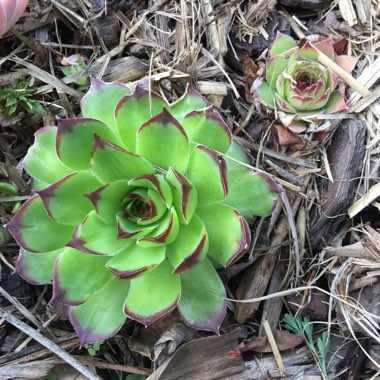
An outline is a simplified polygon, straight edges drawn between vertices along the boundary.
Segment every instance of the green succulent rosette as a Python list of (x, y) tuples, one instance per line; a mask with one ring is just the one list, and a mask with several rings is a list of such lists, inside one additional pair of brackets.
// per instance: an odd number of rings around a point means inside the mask
[(348, 56), (337, 56), (334, 51), (334, 46), (331, 38), (312, 43), (307, 41), (299, 48), (295, 40), (287, 35), (278, 33), (269, 51), (266, 60), (266, 69), (265, 80), (257, 87), (257, 92), (260, 102), (267, 108), (277, 110), (284, 125), (288, 126), (295, 132), (306, 130), (305, 124), (314, 120), (322, 114), (330, 114), (347, 109), (344, 95), (338, 87), (338, 77), (333, 71), (319, 62), (318, 55), (320, 51), (350, 73), (356, 64), (356, 59)]
[(264, 216), (271, 212), (281, 189), (268, 175), (258, 174), (240, 163), (248, 162), (244, 151), (233, 142), (229, 129), (220, 116), (201, 95), (191, 88), (175, 103), (169, 104), (157, 94), (138, 86), (133, 91), (120, 83), (106, 83), (92, 79), (91, 88), (81, 102), (83, 118), (59, 120), (58, 125), (44, 128), (37, 132), (35, 140), (25, 159), (25, 169), (33, 177), (36, 194), (24, 204), (7, 226), (22, 249), (16, 268), (21, 277), (33, 284), (53, 283), (53, 301), (70, 306), (70, 319), (83, 344), (101, 341), (114, 335), (128, 317), (147, 326), (164, 317), (177, 308), (186, 323), (193, 328), (217, 332), (226, 312), (225, 288), (215, 268), (227, 267), (240, 258), (250, 245), (251, 235), (246, 219), (254, 215)]

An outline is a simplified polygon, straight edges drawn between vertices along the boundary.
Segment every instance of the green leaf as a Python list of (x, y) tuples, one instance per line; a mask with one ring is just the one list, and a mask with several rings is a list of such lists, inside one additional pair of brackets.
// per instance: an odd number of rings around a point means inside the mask
[[(137, 152), (153, 164), (158, 166), (166, 171), (169, 167), (173, 167), (183, 174), (187, 168), (189, 157), (189, 143), (188, 138), (184, 130), (181, 126), (169, 113), (165, 108), (161, 113), (157, 115), (141, 126), (138, 131), (137, 140)], [(162, 147), (167, 147), (164, 153)]]
[[(92, 255), (70, 248), (66, 248), (61, 254), (55, 264), (53, 282), (53, 294), (52, 299), (53, 301), (73, 306), (81, 304), (88, 300), (94, 292), (98, 290), (114, 277), (112, 273), (104, 267), (110, 257)], [(80, 271), (80, 276), (74, 275), (76, 271)]]
[(187, 178), (174, 169), (170, 168), (167, 173), (166, 178), (171, 184), (174, 198), (174, 207), (177, 213), (180, 223), (184, 224), (188, 224), (192, 218), (198, 203), (198, 194), (196, 189)]
[(212, 205), (203, 207), (197, 209), (197, 214), (202, 220), (206, 227), (209, 239), (209, 250), (208, 255), (214, 259), (219, 264), (224, 267), (230, 266), (244, 254), (248, 248), (251, 240), (250, 232), (248, 224), (238, 211), (229, 206), (221, 204), (214, 204)]
[(81, 105), (82, 113), (84, 118), (90, 118), (99, 120), (103, 122), (117, 134), (117, 125), (115, 115), (115, 110), (117, 105), (122, 97), (131, 93), (131, 90), (122, 84), (117, 82), (109, 83), (102, 82), (95, 78), (92, 78), (90, 90), (87, 93), (81, 100)]
[[(276, 88), (276, 83), (281, 73), (285, 72), (284, 71), (288, 66), (289, 60), (281, 56), (278, 56), (278, 57), (266, 59), (266, 79), (270, 86), (274, 89)], [(267, 96), (266, 100), (269, 100)], [(265, 92), (265, 88), (264, 86), (264, 90)]]
[(125, 322), (126, 317), (123, 311), (123, 306), (129, 287), (129, 281), (115, 278), (110, 281), (102, 288), (94, 293), (84, 304), (72, 308), (70, 312), (70, 321), (74, 327), (80, 339), (82, 345), (98, 342), (111, 337), (116, 334)]
[(257, 93), (259, 97), (260, 102), (266, 107), (273, 109), (275, 106), (275, 90), (267, 83), (269, 82), (264, 81), (257, 89)]
[[(241, 146), (235, 141), (234, 141), (225, 155), (226, 159), (230, 158), (231, 159), (237, 161), (239, 161), (239, 163), (248, 164), (250, 163), (250, 160), (247, 154)], [(225, 162), (228, 164), (228, 161)]]
[(282, 187), (277, 184), (270, 176), (264, 173), (257, 173), (252, 169), (237, 162), (227, 157), (224, 158), (227, 164), (227, 178), (229, 191), (224, 203), (236, 208), (245, 218), (250, 218), (254, 216), (266, 216), (273, 210), (278, 198), (278, 193), (283, 191)]
[(137, 132), (141, 125), (151, 118), (162, 112), (162, 110), (168, 106), (164, 99), (154, 92), (150, 92), (140, 86), (137, 86), (133, 94), (125, 96), (121, 99), (116, 108), (116, 120), (119, 133), (126, 149), (136, 153), (136, 142)]
[(310, 42), (306, 41), (304, 45), (289, 57), (289, 65), (291, 65), (298, 61), (306, 60), (316, 62), (318, 61), (318, 52)]
[(99, 120), (79, 118), (77, 119), (62, 119), (58, 120), (57, 150), (58, 155), (63, 163), (74, 170), (88, 170), (94, 141), (94, 134), (95, 134), (117, 145), (120, 141), (108, 127), (108, 126)]
[(72, 171), (61, 162), (56, 152), (55, 146), (56, 146), (57, 127), (46, 127), (38, 130), (35, 135), (35, 142), (29, 150), (24, 160), (25, 169), (31, 176), (49, 184), (55, 182), (66, 175), (71, 173)]
[(194, 111), (186, 115), (181, 124), (185, 130), (190, 141), (207, 146), (208, 147), (222, 153), (226, 152), (232, 142), (232, 138), (231, 133), (227, 125), (216, 110), (211, 107), (198, 111)]
[(178, 235), (175, 241), (167, 247), (167, 256), (174, 269), (173, 273), (180, 273), (192, 267), (206, 257), (208, 250), (208, 238), (206, 229), (201, 219), (196, 215), (194, 215), (189, 224), (180, 226)]
[(154, 173), (154, 168), (147, 160), (135, 154), (117, 146), (95, 135), (94, 140), (93, 154), (90, 163), (90, 168), (96, 177), (105, 183), (111, 182), (117, 180), (128, 180), (142, 175)]
[(297, 113), (297, 110), (286, 101), (285, 99), (281, 98), (277, 92), (275, 95), (276, 103), (278, 108), (286, 113), (294, 114)]
[(34, 196), (24, 203), (10, 222), (6, 226), (20, 246), (26, 250), (32, 252), (47, 252), (56, 250), (62, 248), (70, 239), (74, 227), (58, 223), (51, 219), (46, 212), (41, 199), (39, 196)]
[(145, 216), (138, 218), (137, 224), (142, 225), (149, 225), (158, 221), (164, 216), (168, 209), (164, 203), (161, 197), (157, 191), (149, 188), (147, 198), (148, 198), (147, 202), (149, 205), (149, 209), (150, 209), (149, 213)]
[(178, 122), (182, 123), (185, 116), (191, 112), (205, 108), (209, 106), (208, 101), (197, 91), (193, 87), (188, 86), (183, 96), (175, 102), (170, 105), (170, 113), (176, 118)]
[(128, 193), (131, 191), (132, 187), (128, 185), (128, 180), (118, 180), (105, 185), (94, 191), (83, 195), (89, 199), (93, 204), (98, 215), (100, 219), (106, 223), (111, 223), (115, 221), (116, 214), (121, 211), (123, 211), (122, 203)]
[(275, 39), (269, 51), (269, 56), (272, 57), (276, 56), (296, 47), (297, 47), (297, 44), (295, 40), (291, 37), (285, 34), (283, 34), (279, 32), (278, 31)]
[(207, 258), (198, 264), (180, 274), (182, 291), (181, 292), (181, 298), (177, 308), (187, 324), (193, 328), (219, 333), (219, 328), (225, 316), (227, 307), (225, 299), (225, 291), (224, 286), (217, 273)]
[(333, 113), (346, 110), (348, 108), (345, 102), (345, 97), (338, 91), (334, 91), (330, 96), (326, 104), (324, 109), (324, 113)]
[(197, 145), (193, 150), (190, 159), (187, 176), (194, 185), (198, 193), (198, 205), (200, 206), (223, 200), (226, 196), (228, 191), (226, 164), (222, 156), (217, 152), (202, 145)]
[(119, 253), (113, 257), (107, 262), (106, 267), (119, 278), (133, 278), (145, 272), (150, 269), (154, 268), (162, 262), (165, 258), (166, 247), (165, 246), (150, 248), (143, 248), (137, 245), (134, 245)]
[(71, 239), (67, 246), (74, 248), (86, 253), (97, 255), (113, 255), (123, 250), (133, 243), (127, 239), (119, 239), (116, 221), (110, 224), (104, 223), (95, 211), (91, 211), (80, 225), (75, 229)]
[(82, 194), (84, 193), (93, 191), (101, 186), (101, 184), (89, 171), (81, 171), (72, 173), (64, 177), (60, 180), (54, 183), (45, 189), (37, 191), (43, 201), (46, 211), (52, 219), (60, 223), (76, 225), (81, 222), (86, 215), (93, 209), (93, 204)]
[(141, 187), (151, 189), (156, 191), (160, 196), (162, 200), (168, 208), (172, 205), (173, 199), (173, 195), (171, 189), (169, 185), (162, 175), (156, 174), (147, 174), (133, 179), (129, 181), (129, 186)]
[(147, 247), (145, 248), (153, 247), (170, 244), (176, 239), (178, 234), (179, 228), (179, 223), (177, 214), (173, 206), (160, 221), (157, 228), (151, 233), (148, 236), (140, 238), (136, 243), (142, 247)]
[(130, 289), (127, 296), (124, 309), (125, 314), (130, 318), (137, 321), (143, 325), (147, 326), (157, 321), (173, 311), (178, 303), (181, 293), (180, 275), (172, 274), (172, 268), (166, 260), (154, 269), (146, 272), (131, 281)]
[(155, 230), (159, 223), (154, 223), (150, 225), (140, 225), (123, 216), (122, 213), (117, 213), (118, 236), (119, 239), (133, 239), (135, 240), (146, 236), (150, 233)]
[(18, 275), (28, 282), (35, 285), (39, 285), (51, 283), (53, 275), (54, 264), (57, 258), (63, 251), (63, 249), (58, 250), (49, 252), (37, 253), (33, 253), (26, 251), (21, 248), (19, 257), (17, 261), (15, 269)]

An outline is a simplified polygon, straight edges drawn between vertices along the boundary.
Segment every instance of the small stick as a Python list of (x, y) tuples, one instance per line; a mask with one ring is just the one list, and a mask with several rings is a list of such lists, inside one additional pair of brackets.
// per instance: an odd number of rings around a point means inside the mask
[(271, 329), (269, 324), (267, 320), (266, 319), (263, 323), (264, 329), (266, 334), (275, 359), (280, 373), (281, 377), (285, 377), (286, 373), (285, 367), (278, 347)]
[(18, 319), (0, 307), (0, 317), (20, 330), (37, 341), (66, 362), (90, 380), (103, 380), (78, 360), (74, 358), (56, 344), (34, 329), (28, 325)]
[(363, 96), (368, 96), (372, 93), (368, 89), (359, 82), (332, 60), (319, 50), (316, 48), (318, 55), (318, 59), (320, 63), (329, 68), (333, 71), (346, 83), (354, 90)]

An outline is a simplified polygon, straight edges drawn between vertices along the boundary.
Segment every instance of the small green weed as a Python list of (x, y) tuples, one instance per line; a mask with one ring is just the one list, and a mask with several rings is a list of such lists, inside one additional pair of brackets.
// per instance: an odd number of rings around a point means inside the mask
[(284, 319), (284, 327), (289, 330), (303, 337), (308, 347), (312, 353), (319, 367), (324, 379), (328, 380), (327, 367), (326, 360), (329, 349), (330, 344), (328, 340), (328, 334), (325, 330), (322, 335), (317, 340), (316, 345), (314, 344), (313, 337), (313, 325), (308, 317), (303, 317), (299, 315), (295, 317), (290, 314), (285, 314)]
[(10, 85), (8, 88), (0, 89), (0, 102), (1, 100), (5, 101), (5, 111), (8, 116), (12, 116), (13, 115), (22, 108), (28, 112), (44, 114), (45, 110), (39, 101), (33, 98), (33, 96), (36, 92), (37, 88), (30, 85), (28, 81), (22, 77), (18, 79), (10, 79)]
[(91, 356), (95, 356), (100, 349), (100, 348), (103, 343), (104, 342), (95, 342), (97, 343), (89, 344), (88, 344), (84, 346), (88, 352)]

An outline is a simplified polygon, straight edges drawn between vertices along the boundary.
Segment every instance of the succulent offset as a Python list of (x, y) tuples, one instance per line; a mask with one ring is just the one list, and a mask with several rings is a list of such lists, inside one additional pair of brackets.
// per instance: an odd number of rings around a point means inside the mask
[(36, 194), (23, 205), (7, 227), (22, 248), (16, 269), (24, 279), (34, 284), (53, 283), (53, 301), (70, 306), (70, 319), (83, 344), (101, 341), (114, 335), (128, 317), (147, 326), (177, 309), (187, 324), (194, 328), (217, 332), (226, 312), (225, 288), (215, 268), (227, 267), (240, 258), (250, 245), (250, 229), (245, 218), (270, 214), (281, 188), (268, 175), (255, 173), (249, 166), (246, 154), (233, 140), (227, 125), (201, 95), (191, 88), (177, 102), (169, 104), (157, 94), (138, 86), (133, 91), (120, 83), (109, 83), (93, 80), (90, 90), (82, 100), (82, 118), (59, 120), (58, 125), (40, 129), (25, 159), (25, 169), (33, 177)]
[(338, 78), (336, 74), (318, 61), (319, 50), (347, 71), (352, 71), (356, 63), (356, 59), (349, 56), (336, 56), (331, 38), (313, 43), (306, 41), (300, 48), (294, 39), (287, 35), (278, 33), (268, 53), (266, 61), (266, 74), (265, 79), (257, 89), (260, 102), (268, 108), (278, 110), (283, 123), (295, 132), (300, 132), (306, 129), (306, 123), (316, 119), (322, 114), (330, 114), (347, 109), (343, 90), (338, 88)]

